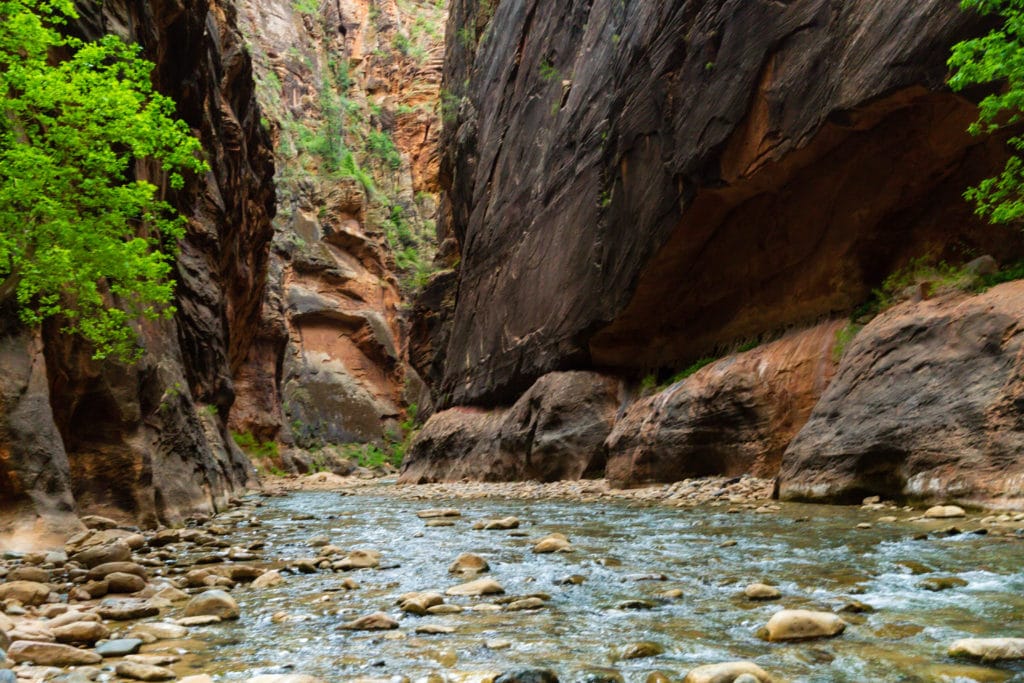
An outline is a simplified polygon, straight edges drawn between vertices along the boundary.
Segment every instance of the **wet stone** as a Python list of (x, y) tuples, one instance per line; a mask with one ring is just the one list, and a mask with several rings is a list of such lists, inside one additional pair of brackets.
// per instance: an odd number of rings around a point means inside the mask
[(99, 643), (95, 648), (96, 653), (105, 658), (114, 657), (121, 657), (131, 654), (135, 654), (141, 647), (144, 643), (142, 639), (134, 638), (120, 638)]

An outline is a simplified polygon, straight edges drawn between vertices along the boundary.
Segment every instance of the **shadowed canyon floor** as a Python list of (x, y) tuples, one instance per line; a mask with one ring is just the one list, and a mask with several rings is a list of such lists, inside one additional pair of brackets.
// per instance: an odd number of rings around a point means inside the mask
[[(93, 532), (100, 549), (122, 544), (147, 576), (149, 616), (136, 620), (111, 620), (128, 595), (10, 609), (0, 623), (8, 638), (45, 640), (69, 620), (65, 610), (100, 613), (108, 638), (140, 638), (141, 655), (106, 657), (62, 680), (127, 680), (125, 662), (148, 665), (160, 660), (173, 677), (208, 674), (218, 681), (240, 681), (267, 674), (308, 674), (329, 682), (354, 679), (484, 681), (510, 669), (545, 667), (570, 682), (594, 673), (638, 683), (657, 670), (675, 682), (699, 665), (750, 659), (778, 681), (1011, 681), (1024, 674), (1024, 664), (982, 663), (950, 656), (947, 648), (960, 638), (1017, 636), (1016, 620), (1024, 606), (1024, 574), (1019, 563), (1024, 515), (971, 513), (953, 518), (926, 518), (921, 511), (880, 504), (851, 507), (776, 504), (767, 499), (763, 481), (718, 479), (627, 491), (610, 491), (602, 481), (549, 484), (452, 484), (398, 488), (380, 480), (345, 482), (321, 473), (299, 483), (335, 489), (249, 496), (230, 512), (144, 537), (114, 530)], [(834, 638), (770, 643), (763, 628), (783, 608), (816, 610), (838, 615), (847, 625)], [(44, 572), (52, 587), (66, 592), (67, 576), (89, 576), (54, 556), (6, 554), (6, 579)], [(227, 589), (241, 616), (203, 626), (194, 594)], [(461, 597), (448, 590), (477, 578), (498, 583), (501, 593)], [(477, 555), (490, 567), (480, 575), (451, 573), (450, 565), (465, 552)], [(57, 670), (22, 663), (15, 670), (21, 680), (41, 680)], [(384, 630), (353, 630), (362, 617), (379, 613), (371, 622)], [(113, 573), (103, 578), (110, 586), (139, 583)], [(102, 551), (72, 556), (71, 562), (95, 563)], [(150, 624), (185, 620), (185, 629)], [(562, 552), (540, 553), (539, 539)], [(26, 644), (9, 649), (24, 659)]]

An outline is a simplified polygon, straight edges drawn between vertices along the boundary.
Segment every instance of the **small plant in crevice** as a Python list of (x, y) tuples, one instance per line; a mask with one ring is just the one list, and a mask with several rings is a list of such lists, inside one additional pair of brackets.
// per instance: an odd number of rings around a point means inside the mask
[(832, 360), (838, 363), (842, 358), (846, 349), (863, 327), (864, 326), (851, 320), (843, 327), (836, 331), (834, 343), (832, 349)]

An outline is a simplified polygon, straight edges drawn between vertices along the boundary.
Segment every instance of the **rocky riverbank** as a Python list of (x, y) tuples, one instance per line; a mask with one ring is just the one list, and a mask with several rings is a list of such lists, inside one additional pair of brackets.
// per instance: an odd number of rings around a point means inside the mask
[[(749, 478), (696, 480), (626, 491), (611, 489), (604, 480), (558, 483), (391, 485), (388, 480), (318, 474), (269, 482), (262, 494), (231, 500), (232, 510), (214, 516), (194, 515), (184, 527), (141, 531), (95, 515), (82, 520), (89, 528), (58, 548), (34, 552), (7, 551), (0, 562), (0, 681), (178, 680), (196, 683), (230, 679), (266, 683), (312, 683), (320, 679), (290, 674), (324, 662), (295, 656), (278, 662), (279, 637), (302, 649), (304, 626), (339, 634), (338, 648), (391, 653), (365, 660), (366, 672), (343, 676), (344, 680), (407, 681), (423, 668), (415, 659), (426, 652), (448, 681), (557, 681), (558, 671), (511, 665), (545, 663), (525, 654), (531, 628), (588, 628), (576, 602), (589, 590), (608, 615), (656, 616), (693, 626), (693, 605), (737, 603), (754, 617), (741, 627), (753, 635), (734, 646), (736, 661), (679, 659), (656, 620), (630, 626), (631, 639), (613, 643), (613, 668), (587, 673), (589, 681), (779, 681), (771, 648), (823, 637), (850, 647), (890, 647), (920, 630), (890, 626), (904, 617), (873, 582), (904, 583), (870, 555), (880, 548), (901, 548), (891, 560), (911, 582), (901, 590), (949, 595), (993, 586), (1024, 534), (1024, 514), (971, 513), (950, 505), (915, 510), (871, 499), (858, 508), (798, 506), (770, 502), (771, 482)], [(973, 680), (1003, 680), (991, 661), (1018, 659), (1023, 653), (1017, 640), (979, 628), (957, 633), (944, 626), (938, 630), (954, 660), (981, 660), (991, 672), (970, 663), (941, 664)], [(806, 545), (833, 538), (855, 555), (836, 559), (820, 549), (822, 566), (786, 567)], [(493, 663), (483, 673), (454, 666), (460, 658)], [(691, 552), (698, 549), (718, 568), (711, 574)], [(774, 532), (788, 544), (763, 553)], [(990, 573), (979, 577), (965, 551)], [(484, 654), (469, 657), (467, 638)], [(270, 659), (278, 666), (245, 664)]]

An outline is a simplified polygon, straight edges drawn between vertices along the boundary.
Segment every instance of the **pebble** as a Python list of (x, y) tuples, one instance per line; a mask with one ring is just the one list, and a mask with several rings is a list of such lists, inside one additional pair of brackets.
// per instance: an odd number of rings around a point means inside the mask
[(428, 624), (426, 625), (417, 626), (415, 630), (416, 634), (431, 635), (438, 635), (454, 633), (456, 629), (453, 627), (441, 625)]
[(931, 577), (923, 580), (918, 583), (918, 587), (931, 591), (936, 592), (948, 590), (959, 587), (967, 586), (969, 582), (958, 577)]
[(546, 669), (519, 669), (502, 673), (494, 679), (493, 683), (559, 683), (559, 679), (555, 673)]

